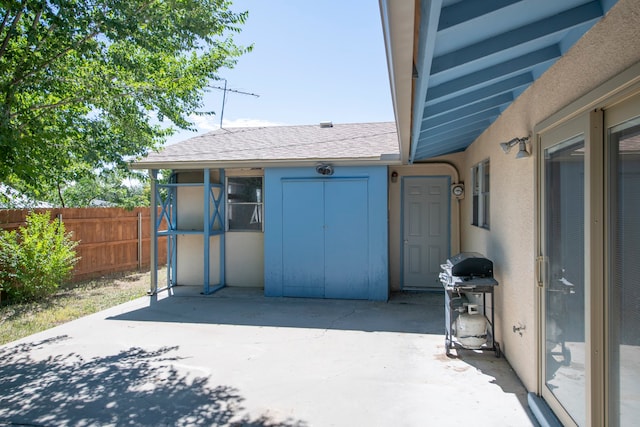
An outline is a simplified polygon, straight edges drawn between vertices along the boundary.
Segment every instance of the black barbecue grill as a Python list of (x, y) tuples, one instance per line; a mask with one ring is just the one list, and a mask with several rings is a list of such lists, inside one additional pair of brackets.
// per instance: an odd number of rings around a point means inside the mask
[[(498, 358), (501, 354), (499, 345), (494, 338), (494, 303), (493, 292), (498, 283), (493, 276), (493, 262), (479, 253), (473, 252), (463, 252), (449, 258), (441, 267), (440, 279), (445, 291), (445, 342), (446, 354), (449, 355), (451, 348), (458, 347), (473, 349), (494, 351)], [(489, 310), (491, 315), (486, 316)]]

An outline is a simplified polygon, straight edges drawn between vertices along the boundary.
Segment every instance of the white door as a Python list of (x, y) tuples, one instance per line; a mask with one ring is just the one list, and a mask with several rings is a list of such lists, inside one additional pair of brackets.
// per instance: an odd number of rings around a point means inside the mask
[(402, 254), (403, 263), (402, 278), (402, 289), (442, 289), (439, 280), (440, 266), (450, 255), (450, 177), (404, 177), (402, 181), (402, 222), (403, 237)]

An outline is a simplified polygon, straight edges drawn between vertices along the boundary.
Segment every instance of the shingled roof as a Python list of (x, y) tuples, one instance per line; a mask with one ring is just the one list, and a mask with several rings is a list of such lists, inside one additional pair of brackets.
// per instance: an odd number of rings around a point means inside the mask
[(374, 123), (336, 124), (330, 127), (317, 125), (283, 126), (221, 129), (171, 145), (132, 164), (132, 168), (141, 169), (223, 167), (254, 167), (269, 164), (280, 164), (297, 165), (313, 161), (340, 161), (348, 163), (390, 164), (399, 162), (399, 146), (395, 122), (381, 122)]

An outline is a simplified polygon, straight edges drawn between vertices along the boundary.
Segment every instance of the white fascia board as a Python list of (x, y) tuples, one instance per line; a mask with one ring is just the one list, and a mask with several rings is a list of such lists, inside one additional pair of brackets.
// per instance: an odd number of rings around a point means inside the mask
[(392, 99), (399, 140), (402, 163), (406, 164), (409, 160), (411, 139), (411, 128), (413, 73), (413, 61), (415, 14), (415, 1), (379, 0), (380, 10)]
[(383, 166), (400, 165), (402, 163), (398, 155), (385, 155), (375, 158), (361, 158), (347, 159), (343, 158), (335, 159), (328, 158), (289, 160), (262, 160), (240, 161), (208, 161), (186, 162), (146, 162), (129, 164), (131, 169), (161, 169), (184, 170), (191, 169), (246, 168), (287, 167), (296, 167), (313, 166), (319, 163), (329, 163), (335, 166)]

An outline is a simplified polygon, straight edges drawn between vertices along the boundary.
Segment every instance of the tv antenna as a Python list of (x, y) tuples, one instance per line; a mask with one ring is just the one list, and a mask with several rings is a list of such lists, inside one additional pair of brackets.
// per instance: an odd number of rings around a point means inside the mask
[(223, 97), (220, 118), (220, 128), (222, 129), (223, 118), (224, 112), (224, 108), (226, 101), (226, 96), (227, 92), (236, 93), (238, 94), (251, 96), (256, 97), (260, 96), (257, 94), (242, 91), (233, 89), (227, 89), (227, 79), (220, 79), (224, 81), (224, 87), (216, 86), (206, 86), (209, 88), (221, 90), (223, 91)]

